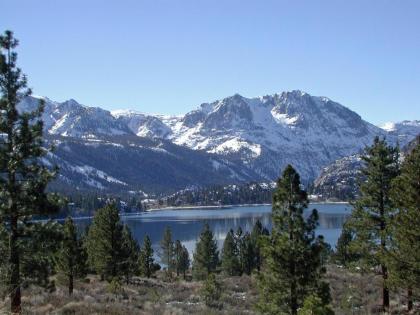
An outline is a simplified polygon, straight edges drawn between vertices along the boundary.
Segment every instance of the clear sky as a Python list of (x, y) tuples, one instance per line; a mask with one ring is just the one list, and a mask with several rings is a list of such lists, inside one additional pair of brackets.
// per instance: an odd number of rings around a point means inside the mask
[(10, 28), (20, 40), (19, 62), (36, 94), (60, 101), (73, 98), (83, 104), (99, 106), (107, 109), (130, 108), (153, 113), (182, 114), (204, 103), (237, 93), (250, 97), (297, 89), (316, 95), (328, 96), (357, 112), (365, 119), (377, 124), (387, 121), (420, 119), (420, 0), (345, 1), (215, 0), (154, 0), (148, 1), (132, 0), (74, 0), (70, 1), (42, 0), (0, 0), (0, 32)]

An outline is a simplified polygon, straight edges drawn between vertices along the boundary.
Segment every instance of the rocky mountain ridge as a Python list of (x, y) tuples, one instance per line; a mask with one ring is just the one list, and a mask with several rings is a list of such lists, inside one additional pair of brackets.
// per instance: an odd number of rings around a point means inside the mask
[[(304, 182), (308, 184), (318, 176), (323, 168), (338, 159), (358, 153), (378, 135), (386, 137), (392, 142), (404, 144), (413, 138), (420, 129), (419, 121), (397, 123), (384, 129), (375, 126), (365, 121), (355, 112), (325, 97), (316, 97), (300, 91), (293, 91), (254, 98), (246, 98), (237, 94), (214, 102), (201, 104), (197, 109), (181, 116), (150, 115), (131, 110), (108, 111), (97, 107), (88, 107), (71, 100), (60, 103), (44, 98), (45, 106), (43, 117), (46, 133), (52, 141), (59, 141), (56, 163), (62, 168), (62, 177), (68, 171), (67, 182), (71, 187), (81, 182), (79, 189), (120, 190), (128, 191), (142, 189), (146, 191), (161, 190), (170, 190), (173, 183), (164, 179), (166, 175), (174, 176), (176, 184), (171, 190), (180, 190), (190, 185), (226, 184), (251, 181), (271, 181), (277, 178), (283, 168), (290, 163), (298, 169)], [(20, 104), (20, 110), (32, 110), (39, 103), (40, 97), (29, 97)], [(131, 178), (128, 169), (139, 175)], [(139, 172), (149, 175), (147, 181)], [(132, 149), (136, 147), (137, 153), (133, 155)], [(66, 185), (66, 179), (61, 184)]]

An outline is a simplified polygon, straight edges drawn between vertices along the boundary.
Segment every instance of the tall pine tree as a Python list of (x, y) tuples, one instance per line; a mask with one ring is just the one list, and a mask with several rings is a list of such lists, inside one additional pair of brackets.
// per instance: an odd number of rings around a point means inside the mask
[(173, 270), (175, 265), (174, 256), (175, 255), (174, 248), (174, 243), (172, 239), (172, 233), (170, 227), (166, 227), (164, 233), (163, 237), (160, 243), (160, 247), (159, 256), (163, 264), (166, 265), (167, 271), (167, 276), (171, 276)]
[(251, 233), (251, 239), (254, 251), (254, 266), (257, 270), (259, 273), (262, 264), (261, 245), (261, 237), (264, 236), (268, 236), (269, 234), (268, 230), (262, 226), (262, 224), (258, 219), (255, 224)]
[(353, 211), (349, 221), (349, 226), (353, 229), (355, 234), (352, 247), (362, 255), (362, 263), (368, 267), (374, 267), (379, 266), (381, 275), (383, 279), (382, 292), (382, 307), (384, 311), (388, 311), (390, 302), (389, 289), (387, 284), (388, 276), (388, 266), (386, 260), (387, 251), (390, 249), (391, 232), (391, 224), (396, 211), (395, 205), (390, 197), (392, 181), (399, 175), (399, 150), (391, 146), (388, 146), (385, 140), (381, 140), (377, 137), (374, 141), (373, 145), (367, 148), (363, 157), (364, 165), (362, 172), (366, 179), (360, 186), (360, 197), (355, 201)]
[(50, 171), (41, 162), (41, 158), (47, 154), (48, 150), (43, 147), (43, 124), (41, 120), (43, 109), (42, 101), (33, 112), (20, 112), (17, 107), (20, 101), (32, 93), (27, 87), (27, 79), (16, 65), (17, 55), (14, 50), (18, 44), (11, 31), (7, 31), (0, 38), (0, 156), (0, 221), (5, 222), (8, 227), (7, 231), (9, 238), (9, 271), (8, 283), (10, 291), (11, 313), (21, 313), (21, 268), (23, 237), (28, 223), (32, 215), (45, 214), (57, 211), (56, 198), (45, 193), (48, 184), (54, 177), (56, 171)]
[(184, 280), (186, 277), (186, 271), (188, 270), (189, 266), (190, 263), (188, 250), (182, 244), (178, 239), (175, 243), (175, 267), (177, 275), (178, 276), (180, 275), (178, 274), (183, 274)]
[(308, 200), (306, 192), (301, 189), (300, 177), (291, 165), (287, 166), (277, 184), (277, 188), (273, 196), (273, 225), (271, 235), (263, 237), (262, 248), (264, 261), (263, 268), (258, 280), (260, 300), (257, 306), (263, 314), (289, 314), (296, 315), (299, 308), (303, 305), (305, 298), (311, 294), (317, 294), (324, 299), (324, 303), (328, 303), (328, 296), (323, 294), (326, 287), (321, 280), (321, 275), (325, 270), (322, 265), (321, 254), (323, 247), (322, 238), (314, 236), (318, 220), (317, 210), (313, 210), (308, 219), (304, 220), (303, 211), (308, 207)]
[(80, 240), (78, 238), (77, 233), (77, 229), (71, 217), (68, 217), (65, 222), (63, 228), (63, 238), (61, 246), (56, 258), (56, 268), (57, 272), (63, 274), (67, 278), (68, 290), (70, 295), (73, 293), (74, 279), (82, 277), (86, 274), (86, 254)]
[(229, 276), (237, 276), (241, 274), (241, 268), (238, 256), (238, 249), (235, 242), (234, 233), (232, 229), (227, 233), (223, 246), (221, 257), (221, 261), (222, 269), (225, 274)]
[(131, 232), (128, 226), (124, 225), (122, 236), (122, 257), (123, 259), (121, 267), (123, 271), (126, 283), (128, 284), (132, 276), (136, 274), (138, 270), (138, 263), (140, 248), (137, 242), (133, 237)]
[(338, 239), (335, 251), (332, 258), (335, 263), (345, 266), (348, 266), (353, 263), (358, 261), (360, 257), (353, 249), (351, 245), (354, 238), (354, 231), (350, 228), (348, 223), (345, 222), (342, 229), (341, 233)]
[(193, 273), (193, 277), (198, 280), (206, 279), (208, 275), (216, 271), (219, 261), (219, 255), (217, 247), (217, 243), (214, 237), (213, 233), (210, 229), (209, 225), (206, 223), (202, 231), (196, 244), (196, 248), (193, 257), (193, 265), (192, 269)]
[(417, 297), (420, 289), (420, 189), (420, 137), (418, 137), (417, 144), (403, 162), (401, 169), (401, 174), (393, 181), (391, 196), (398, 210), (395, 218), (392, 222), (392, 232), (393, 240), (391, 249), (387, 254), (391, 269), (390, 275), (391, 283), (398, 288), (406, 289), (407, 293), (407, 305), (409, 313), (413, 308), (413, 290), (417, 290)]
[(150, 238), (146, 235), (144, 239), (143, 245), (141, 249), (139, 259), (139, 263), (140, 275), (145, 277), (150, 278), (154, 271), (154, 260), (153, 256), (154, 252), (152, 246)]
[(89, 229), (86, 239), (86, 245), (88, 256), (88, 261), (90, 265), (101, 277), (101, 278), (110, 281), (123, 275), (123, 264), (125, 260), (123, 249), (123, 226), (120, 220), (118, 208), (113, 204), (108, 204), (103, 208), (99, 209), (95, 215), (92, 224)]

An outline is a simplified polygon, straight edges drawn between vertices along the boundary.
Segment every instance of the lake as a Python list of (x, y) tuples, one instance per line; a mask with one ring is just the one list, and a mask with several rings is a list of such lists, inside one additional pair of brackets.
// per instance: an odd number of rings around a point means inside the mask
[[(244, 232), (251, 231), (256, 221), (259, 219), (266, 228), (271, 229), (271, 206), (267, 205), (262, 206), (235, 206), (223, 208), (201, 209), (200, 208), (194, 209), (160, 210), (153, 211), (131, 215), (122, 216), (123, 222), (129, 226), (135, 238), (136, 238), (141, 245), (145, 236), (149, 235), (156, 253), (165, 228), (168, 226), (172, 229), (172, 236), (174, 240), (179, 239), (187, 248), (191, 254), (194, 250), (196, 241), (203, 227), (204, 223), (208, 223), (213, 232), (218, 242), (219, 248), (221, 248), (226, 235), (229, 230), (241, 227)], [(322, 234), (327, 242), (334, 247), (340, 234), (342, 226), (346, 218), (351, 212), (351, 208), (348, 204), (338, 203), (334, 204), (314, 203), (308, 209), (316, 208), (319, 212), (319, 226), (317, 230), (317, 234)], [(78, 219), (78, 224), (81, 229), (89, 223), (92, 219)]]

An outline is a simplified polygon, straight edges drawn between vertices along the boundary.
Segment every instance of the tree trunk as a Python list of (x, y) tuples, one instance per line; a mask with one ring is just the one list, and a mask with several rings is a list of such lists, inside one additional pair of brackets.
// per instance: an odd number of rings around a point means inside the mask
[(413, 295), (412, 289), (410, 286), (407, 290), (407, 308), (408, 312), (411, 312), (413, 308), (413, 302), (412, 293)]
[(387, 268), (385, 265), (381, 265), (382, 270), (383, 286), (383, 310), (384, 312), (388, 312), (390, 303), (389, 290), (386, 284), (386, 283), (388, 276)]
[(69, 282), (68, 285), (69, 295), (72, 295), (73, 294), (74, 278), (72, 274), (69, 275), (69, 280), (68, 278)]
[(11, 314), (21, 314), (21, 305), (20, 270), (20, 261), (18, 245), (17, 246), (18, 230), (17, 217), (14, 211), (12, 211), (11, 225), (10, 244), (9, 243), (10, 251), (10, 257), (11, 273), (10, 282), (11, 290), (10, 294), (11, 306)]
[(291, 288), (291, 314), (293, 315), (297, 315), (297, 311), (298, 307), (297, 305), (296, 288), (296, 284), (293, 282), (292, 281)]

